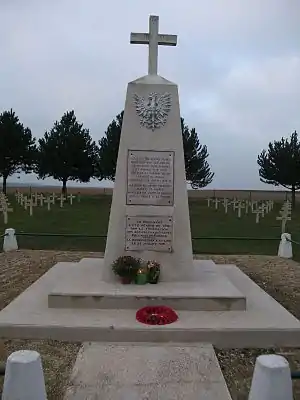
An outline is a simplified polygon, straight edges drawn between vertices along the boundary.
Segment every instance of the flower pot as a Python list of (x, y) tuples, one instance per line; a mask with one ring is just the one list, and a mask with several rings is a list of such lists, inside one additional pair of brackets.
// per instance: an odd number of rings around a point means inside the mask
[(157, 270), (151, 269), (150, 268), (148, 275), (148, 283), (153, 284), (157, 284), (160, 276), (160, 271), (156, 269)]
[(153, 284), (157, 284), (159, 279), (159, 274), (154, 275), (156, 276), (150, 277), (149, 276), (148, 283)]
[(135, 283), (139, 285), (143, 285), (147, 283), (148, 279), (148, 277), (147, 273), (138, 273), (135, 280)]
[(122, 284), (131, 284), (132, 280), (130, 277), (121, 277), (121, 280)]

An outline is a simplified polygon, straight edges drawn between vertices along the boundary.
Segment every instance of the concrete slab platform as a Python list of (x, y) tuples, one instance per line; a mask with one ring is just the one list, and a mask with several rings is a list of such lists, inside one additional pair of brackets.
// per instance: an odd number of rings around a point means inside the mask
[(102, 258), (85, 258), (71, 268), (64, 268), (65, 274), (50, 292), (48, 298), (48, 306), (54, 308), (80, 308), (103, 309), (132, 309), (136, 310), (147, 305), (165, 305), (177, 310), (202, 311), (246, 310), (246, 298), (220, 270), (216, 270), (212, 264), (208, 264), (204, 261), (206, 268), (202, 268), (203, 261), (195, 261), (198, 272), (193, 282), (161, 282), (155, 285), (124, 285), (120, 283), (108, 283), (101, 280), (104, 267)]
[(56, 309), (48, 307), (48, 294), (62, 277), (66, 274), (65, 270), (74, 267), (75, 263), (60, 262), (56, 265), (0, 312), (0, 338), (28, 338), (41, 339), (48, 338), (60, 340), (82, 342), (88, 341), (101, 342), (207, 342), (221, 348), (265, 347), (300, 347), (300, 322), (271, 297), (267, 294), (234, 265), (221, 265), (217, 266), (246, 297), (247, 301), (247, 311), (178, 311), (179, 319), (173, 324), (162, 326), (150, 326), (142, 324), (136, 321), (135, 310), (68, 309)]
[(69, 385), (64, 400), (100, 399), (115, 400), (139, 400), (143, 399), (152, 400), (162, 399), (167, 400), (232, 400), (230, 396), (217, 359), (212, 346), (208, 344), (182, 345), (177, 344), (156, 345), (149, 343), (138, 345), (122, 345), (91, 343), (85, 343), (78, 354)]

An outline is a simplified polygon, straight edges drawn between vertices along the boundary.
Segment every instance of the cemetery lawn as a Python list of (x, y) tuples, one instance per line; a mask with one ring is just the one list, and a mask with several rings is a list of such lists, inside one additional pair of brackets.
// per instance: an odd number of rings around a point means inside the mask
[[(237, 255), (224, 256), (204, 255), (199, 258), (210, 258), (219, 263), (234, 263), (239, 267), (259, 285), (298, 318), (300, 318), (300, 265), (294, 261), (271, 256)], [(1, 310), (57, 262), (62, 261), (77, 261), (84, 257), (100, 257), (101, 253), (46, 251), (19, 250), (21, 251), (0, 254), (0, 277), (1, 281), (0, 306)], [(62, 400), (65, 389), (68, 384), (69, 377), (81, 343), (69, 343), (50, 340), (0, 340), (0, 362), (4, 362), (11, 352), (22, 349), (31, 349), (39, 351), (42, 357), (47, 389), (48, 400)], [(221, 350), (215, 349), (221, 367), (233, 400), (247, 400), (252, 377), (255, 360), (258, 355), (269, 353), (281, 353), (288, 359), (292, 370), (300, 370), (300, 349), (277, 349), (231, 349)], [(300, 381), (295, 380), (294, 385), (294, 399), (300, 399)], [(0, 393), (2, 389), (2, 383), (0, 378)]]
[[(45, 249), (89, 251), (104, 251), (111, 200), (111, 196), (82, 196), (80, 202), (75, 199), (72, 207), (67, 201), (61, 209), (58, 199), (48, 212), (46, 205), (34, 207), (33, 216), (16, 202), (12, 194), (9, 199), (14, 211), (8, 215), (8, 225), (4, 225), (2, 215), (0, 215), (0, 233), (4, 231), (6, 227), (15, 227), (18, 237), (18, 241), (20, 249)], [(275, 203), (274, 209), (256, 224), (255, 219), (255, 214), (250, 213), (246, 215), (243, 209), (241, 218), (237, 218), (237, 214), (230, 205), (226, 215), (223, 204), (219, 204), (219, 209), (215, 210), (213, 204), (208, 209), (206, 200), (200, 199), (190, 199), (190, 214), (194, 253), (201, 254), (255, 254), (276, 255), (281, 232), (281, 222), (276, 220), (283, 203)], [(300, 205), (292, 214), (292, 221), (287, 222), (287, 231), (291, 233), (293, 240), (300, 242)], [(300, 245), (294, 245), (294, 251), (295, 259), (300, 259)], [(24, 236), (24, 233), (37, 234), (34, 236)], [(52, 234), (52, 236), (40, 236), (45, 233)], [(55, 234), (64, 234), (68, 236), (55, 236)], [(249, 239), (243, 240), (238, 239), (242, 237)], [(83, 237), (88, 234), (91, 237)]]

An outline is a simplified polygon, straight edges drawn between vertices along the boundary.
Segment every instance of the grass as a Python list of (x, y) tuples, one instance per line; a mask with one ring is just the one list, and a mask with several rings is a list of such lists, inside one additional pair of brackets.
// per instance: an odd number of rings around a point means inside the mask
[[(34, 208), (33, 216), (16, 202), (14, 196), (10, 196), (10, 201), (14, 211), (9, 214), (9, 226), (15, 228), (18, 235), (19, 247), (25, 249), (47, 249), (93, 251), (104, 251), (107, 231), (111, 200), (110, 196), (82, 196), (80, 202), (74, 201), (73, 206), (66, 202), (61, 209), (58, 200), (49, 212), (46, 206)], [(237, 218), (237, 213), (229, 207), (226, 215), (222, 204), (217, 211), (212, 205), (209, 209), (205, 200), (190, 200), (190, 216), (194, 253), (225, 254), (257, 254), (276, 255), (281, 231), (281, 222), (276, 220), (282, 203), (275, 203), (274, 209), (262, 219), (259, 224), (255, 224), (255, 214), (243, 214), (241, 218)], [(300, 211), (296, 210), (292, 216), (292, 221), (288, 221), (288, 230), (292, 235), (293, 240), (300, 241)], [(22, 236), (22, 233), (36, 233), (69, 234), (74, 236), (65, 237), (45, 236)], [(294, 245), (295, 258), (300, 260), (300, 246)], [(100, 235), (104, 238), (82, 237), (76, 237), (76, 235)], [(227, 238), (241, 238), (240, 237), (257, 238), (257, 240), (224, 239)], [(1, 219), (0, 224), (0, 233), (6, 227)], [(263, 240), (259, 238), (273, 238), (276, 240)], [(199, 239), (199, 237), (208, 237), (208, 239)], [(217, 237), (221, 239), (212, 239)]]
[[(59, 208), (59, 202), (48, 211), (46, 206), (35, 208), (33, 216), (16, 202), (13, 196), (9, 198), (15, 212), (9, 214), (9, 222), (6, 227), (0, 220), (0, 233), (7, 227), (13, 227), (17, 230), (19, 246), (23, 249), (44, 249), (44, 251), (25, 251), (0, 254), (0, 279), (2, 286), (0, 293), (0, 310), (28, 287), (57, 262), (62, 261), (77, 261), (84, 257), (99, 256), (99, 253), (83, 253), (83, 251), (103, 251), (105, 247), (105, 238), (64, 237), (46, 236), (22, 236), (21, 233), (56, 233), (76, 235), (102, 235), (106, 237), (111, 199), (109, 196), (98, 196), (82, 196), (80, 204), (76, 200), (73, 205), (65, 204), (63, 208)], [(210, 237), (209, 239), (193, 240), (193, 249), (195, 253), (213, 254), (203, 258), (211, 258), (220, 263), (233, 263), (237, 265), (258, 284), (298, 318), (300, 318), (300, 274), (299, 265), (292, 261), (275, 257), (253, 256), (253, 254), (276, 255), (281, 231), (281, 222), (276, 220), (282, 203), (275, 204), (274, 210), (265, 216), (257, 225), (254, 214), (244, 215), (239, 219), (231, 208), (226, 215), (221, 204), (218, 210), (207, 206), (207, 202), (202, 200), (190, 200), (190, 217), (193, 237)], [(5, 360), (11, 352), (22, 348), (35, 349), (41, 353), (44, 367), (48, 396), (48, 400), (61, 400), (80, 344), (45, 340), (20, 340), (4, 340), (4, 351), (1, 355), (1, 341), (0, 345), (0, 362)], [(215, 349), (233, 400), (247, 400), (255, 359), (260, 354), (271, 352), (288, 352), (288, 359), (293, 370), (300, 370), (300, 349), (235, 349), (221, 350)], [(294, 212), (288, 226), (294, 240), (300, 241), (300, 209)], [(294, 398), (300, 398), (300, 381), (294, 381)], [(258, 240), (229, 240), (225, 237), (252, 237)], [(294, 245), (295, 258), (300, 260), (300, 246)], [(250, 256), (226, 256), (226, 254), (250, 254)], [(259, 240), (263, 238), (276, 238), (276, 240)], [(223, 239), (211, 239), (216, 236)], [(225, 254), (225, 256), (216, 256), (216, 254)], [(67, 250), (78, 250), (71, 253)], [(47, 251), (54, 248), (55, 252)]]

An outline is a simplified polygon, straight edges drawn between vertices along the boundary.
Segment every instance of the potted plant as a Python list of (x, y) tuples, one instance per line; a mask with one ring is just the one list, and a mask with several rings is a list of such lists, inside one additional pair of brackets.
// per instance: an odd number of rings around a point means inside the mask
[(140, 267), (140, 260), (131, 256), (120, 256), (114, 261), (112, 265), (112, 269), (115, 274), (116, 275), (120, 277), (123, 284), (128, 284), (135, 280), (136, 275), (138, 270)]
[(148, 271), (148, 282), (152, 284), (157, 284), (160, 274), (160, 265), (157, 261), (151, 260), (153, 261), (148, 261), (147, 265)]

